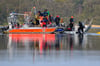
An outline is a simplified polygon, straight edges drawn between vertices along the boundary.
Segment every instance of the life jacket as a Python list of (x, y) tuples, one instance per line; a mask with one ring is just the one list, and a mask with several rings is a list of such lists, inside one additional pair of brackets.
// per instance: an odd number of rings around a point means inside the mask
[(43, 16), (40, 16), (40, 23), (43, 19)]
[(46, 25), (46, 22), (42, 22), (43, 25)]
[(69, 30), (71, 30), (71, 28), (66, 28)]
[(63, 23), (63, 19), (61, 18), (60, 22)]

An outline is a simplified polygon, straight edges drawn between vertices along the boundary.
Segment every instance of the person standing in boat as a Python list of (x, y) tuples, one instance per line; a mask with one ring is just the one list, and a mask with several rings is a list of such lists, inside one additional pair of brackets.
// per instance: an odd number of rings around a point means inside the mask
[(20, 25), (17, 21), (16, 26), (16, 28), (20, 28)]
[(62, 27), (65, 27), (65, 24), (62, 17), (60, 21)]
[(56, 25), (56, 26), (60, 26), (60, 18), (58, 14), (55, 19)]
[(84, 33), (84, 30), (85, 26), (80, 20), (79, 23), (78, 33)]
[(43, 13), (44, 18), (46, 16), (48, 16), (48, 10), (46, 8)]
[(70, 19), (70, 24), (69, 25), (71, 30), (73, 30), (74, 24), (74, 19), (72, 15)]
[(49, 26), (52, 26), (52, 24), (54, 20), (53, 21), (53, 17), (54, 16), (50, 15), (48, 17), (48, 22)]
[(33, 19), (31, 19), (30, 22), (30, 26), (32, 26), (33, 28), (34, 24)]
[(53, 16), (51, 15), (49, 15), (49, 21), (52, 22), (53, 20)]

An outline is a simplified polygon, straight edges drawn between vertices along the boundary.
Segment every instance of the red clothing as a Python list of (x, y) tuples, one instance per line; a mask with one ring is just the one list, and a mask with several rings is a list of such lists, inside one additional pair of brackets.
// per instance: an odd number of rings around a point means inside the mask
[(41, 23), (44, 25), (46, 25), (46, 23), (44, 22)]

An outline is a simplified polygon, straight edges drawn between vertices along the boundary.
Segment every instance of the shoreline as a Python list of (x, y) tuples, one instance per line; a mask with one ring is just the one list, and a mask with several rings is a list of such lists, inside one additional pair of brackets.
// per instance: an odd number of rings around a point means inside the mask
[(100, 25), (92, 25), (92, 27), (100, 27)]

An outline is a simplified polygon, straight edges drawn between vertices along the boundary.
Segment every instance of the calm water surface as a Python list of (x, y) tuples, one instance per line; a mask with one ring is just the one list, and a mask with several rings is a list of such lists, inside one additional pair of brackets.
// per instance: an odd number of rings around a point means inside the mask
[(60, 66), (64, 65), (71, 66), (90, 66), (88, 65), (95, 66), (100, 66), (100, 35), (88, 33), (89, 34), (81, 35), (65, 34), (16, 34), (0, 35), (0, 66), (23, 66), (21, 65), (28, 66)]

